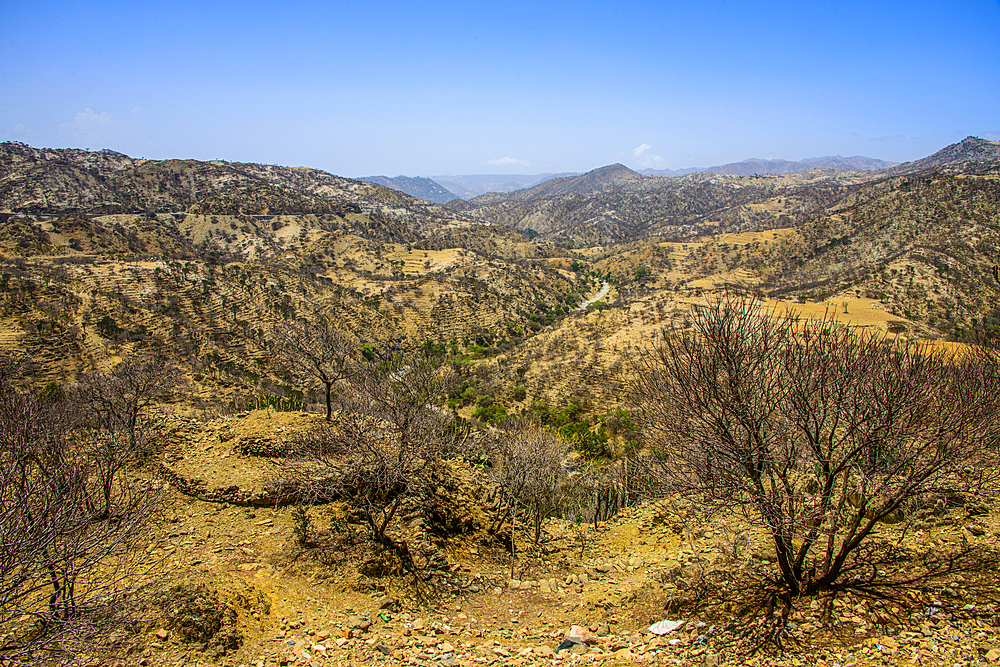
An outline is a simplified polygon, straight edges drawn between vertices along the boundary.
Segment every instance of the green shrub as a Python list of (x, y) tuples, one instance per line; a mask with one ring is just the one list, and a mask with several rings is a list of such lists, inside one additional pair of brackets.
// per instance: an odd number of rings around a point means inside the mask
[(304, 407), (304, 401), (301, 392), (293, 392), (293, 396), (287, 397), (273, 394), (259, 393), (254, 396), (254, 404), (251, 409), (263, 409), (270, 408), (278, 412), (290, 412), (301, 411)]
[(508, 416), (505, 407), (495, 403), (492, 397), (488, 396), (479, 396), (476, 400), (476, 407), (471, 414), (473, 418), (483, 422), (496, 425), (507, 420)]

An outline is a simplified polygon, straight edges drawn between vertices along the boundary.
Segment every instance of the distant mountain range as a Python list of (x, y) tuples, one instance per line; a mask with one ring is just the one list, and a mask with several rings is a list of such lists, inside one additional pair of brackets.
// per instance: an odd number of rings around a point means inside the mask
[[(554, 173), (528, 175), (514, 174), (436, 175), (428, 177), (398, 177), (375, 176), (361, 177), (356, 180), (375, 183), (398, 190), (415, 197), (436, 203), (445, 203), (454, 199), (469, 200), (490, 193), (507, 193), (530, 189), (553, 180), (550, 194), (560, 194), (560, 188), (578, 186), (576, 182), (570, 183), (566, 181), (582, 175), (575, 172)], [(872, 171), (895, 167), (897, 163), (860, 156), (844, 157), (838, 155), (805, 159), (798, 161), (751, 159), (740, 162), (704, 168), (687, 168), (676, 170), (662, 170), (646, 169), (629, 173), (656, 176), (682, 176), (695, 173), (705, 173), (744, 176), (771, 174), (781, 175), (799, 173), (814, 169), (826, 169), (842, 171)], [(626, 169), (621, 165), (611, 165)]]
[(450, 175), (429, 176), (462, 199), (469, 199), (490, 192), (510, 192), (531, 187), (547, 180), (577, 174), (569, 172), (562, 173), (547, 173), (532, 175), (508, 174)]
[(645, 169), (638, 172), (643, 174), (665, 176), (681, 176), (693, 173), (710, 173), (727, 175), (746, 176), (770, 174), (781, 175), (799, 173), (814, 169), (829, 169), (843, 171), (868, 171), (886, 169), (897, 165), (897, 163), (862, 156), (844, 157), (838, 155), (814, 158), (806, 158), (799, 161), (769, 160), (753, 158), (739, 162), (705, 168), (689, 168), (677, 170), (661, 170)]

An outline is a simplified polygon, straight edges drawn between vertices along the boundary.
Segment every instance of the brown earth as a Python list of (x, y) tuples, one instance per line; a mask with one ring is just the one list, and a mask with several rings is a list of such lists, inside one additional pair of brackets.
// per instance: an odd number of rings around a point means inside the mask
[[(685, 498), (671, 497), (628, 508), (597, 527), (550, 519), (537, 546), (519, 536), (513, 580), (505, 547), (482, 528), (483, 515), (490, 510), (474, 489), (475, 470), (454, 461), (449, 468), (456, 482), (441, 491), (446, 502), (466, 513), (471, 530), (431, 538), (445, 564), (419, 585), (412, 576), (393, 571), (392, 558), (370, 544), (344, 504), (306, 508), (315, 540), (309, 548), (296, 543), (296, 507), (247, 505), (240, 492), (259, 498), (280, 459), (251, 452), (272, 454), (322, 419), (318, 415), (267, 411), (243, 413), (206, 422), (168, 418), (169, 436), (158, 460), (173, 481), (162, 483), (163, 506), (149, 535), (148, 562), (158, 571), (158, 606), (148, 613), (152, 620), (136, 630), (125, 665), (349, 665), (379, 663), (390, 665), (707, 664), (987, 664), (1000, 658), (998, 569), (972, 569), (929, 578), (894, 598), (882, 600), (848, 593), (797, 602), (780, 636), (784, 654), (771, 645), (754, 654), (754, 642), (739, 633), (761, 623), (762, 613), (753, 603), (765, 593), (771, 556), (761, 533), (740, 516), (706, 516)], [(902, 542), (910, 560), (899, 569), (913, 574), (925, 552), (949, 553), (964, 545), (978, 550), (982, 562), (997, 561), (1000, 513), (979, 501), (959, 507), (938, 507), (909, 522), (884, 527), (873, 541)], [(591, 635), (592, 642), (558, 654), (554, 651), (571, 631)], [(648, 631), (651, 624), (664, 619), (686, 621), (682, 627), (660, 637)], [(235, 503), (211, 497), (220, 490)], [(177, 490), (195, 479), (194, 489)]]

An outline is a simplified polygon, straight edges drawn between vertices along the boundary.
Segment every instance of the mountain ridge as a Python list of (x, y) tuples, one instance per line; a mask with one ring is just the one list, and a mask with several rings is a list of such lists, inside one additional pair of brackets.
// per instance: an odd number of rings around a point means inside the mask
[(643, 169), (638, 172), (647, 175), (670, 176), (681, 176), (693, 173), (710, 173), (741, 176), (747, 176), (769, 174), (780, 175), (800, 173), (814, 169), (830, 169), (842, 171), (875, 171), (893, 167), (897, 163), (861, 156), (843, 157), (838, 155), (803, 159), (796, 161), (777, 159), (772, 160), (756, 158), (704, 168), (685, 168), (677, 170), (667, 170)]
[(423, 177), (411, 177), (403, 176), (389, 177), (380, 175), (376, 176), (357, 177), (355, 180), (377, 184), (400, 191), (417, 198), (434, 203), (442, 204), (457, 198), (459, 196), (432, 179)]
[(987, 163), (1000, 160), (1000, 142), (986, 140), (978, 137), (970, 136), (959, 142), (950, 145), (922, 159), (903, 163), (886, 171), (891, 175), (903, 174), (913, 174), (933, 171), (939, 168), (965, 164)]

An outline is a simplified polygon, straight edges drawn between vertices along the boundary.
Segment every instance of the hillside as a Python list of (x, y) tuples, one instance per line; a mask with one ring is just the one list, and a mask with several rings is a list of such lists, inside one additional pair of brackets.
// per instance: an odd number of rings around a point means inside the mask
[[(467, 217), (524, 231), (531, 230), (545, 239), (579, 248), (596, 245), (609, 245), (657, 236), (669, 239), (693, 239), (703, 235), (731, 231), (746, 231), (791, 225), (817, 214), (839, 201), (867, 179), (830, 172), (819, 172), (783, 177), (773, 176), (754, 178), (696, 174), (670, 179), (640, 176), (614, 169), (609, 172), (593, 172), (587, 181), (558, 182), (552, 186), (542, 184), (526, 191), (504, 195), (488, 195), (465, 202), (450, 202), (447, 208)], [(548, 195), (549, 190), (571, 187), (581, 184), (592, 194), (575, 193)], [(612, 178), (600, 180), (607, 173)]]
[[(120, 479), (156, 505), (138, 538), (123, 547), (155, 579), (138, 621), (117, 632), (120, 665), (407, 665), (427, 667), (572, 664), (789, 665), (979, 664), (1000, 659), (996, 549), (1000, 520), (994, 497), (970, 488), (966, 470), (877, 525), (839, 586), (813, 598), (787, 595), (776, 575), (776, 546), (754, 513), (735, 506), (709, 512), (697, 496), (668, 486), (626, 387), (666, 327), (684, 324), (726, 289), (760, 294), (766, 306), (945, 347), (976, 334), (1000, 336), (1000, 161), (987, 161), (993, 146), (977, 142), (950, 148), (906, 174), (815, 170), (757, 178), (697, 173), (671, 179), (641, 175), (618, 165), (538, 184), (526, 190), (438, 207), (389, 188), (308, 169), (192, 160), (140, 161), (121, 155), (4, 144), (0, 193), (0, 350), (31, 357), (20, 385), (0, 385), (0, 400), (39, 396), (61, 414), (90, 396), (73, 383), (135, 356), (179, 371), (173, 396), (148, 418), (149, 446)], [(287, 331), (325, 323), (348, 335), (353, 374), (336, 386), (327, 423), (322, 387), (288, 354)], [(521, 435), (504, 429), (503, 417), (530, 417), (554, 458), (505, 463)], [(549, 482), (535, 511), (514, 495), (516, 484), (532, 475)], [(23, 634), (32, 631), (32, 616), (18, 612), (0, 623)], [(41, 427), (59, 419), (0, 421)], [(375, 363), (399, 352), (408, 355), (398, 365)], [(363, 458), (384, 446), (391, 456)], [(669, 620), (666, 635), (650, 627)]]
[(928, 157), (918, 160), (901, 164), (890, 169), (888, 173), (893, 175), (904, 174), (922, 174), (946, 167), (960, 167), (967, 170), (976, 170), (982, 165), (987, 166), (1000, 160), (1000, 142), (986, 140), (970, 136), (958, 143), (950, 145)]
[(270, 165), (182, 160), (137, 160), (118, 154), (95, 153), (71, 149), (38, 149), (11, 142), (0, 143), (0, 211), (48, 215), (55, 215), (69, 211), (95, 215), (127, 213), (189, 213), (231, 215), (338, 214), (357, 206), (374, 213), (393, 210), (396, 218), (404, 218), (415, 227), (421, 226), (420, 218), (434, 217), (434, 209), (426, 203), (389, 188), (338, 177), (318, 170)]
[[(680, 496), (629, 508), (593, 525), (549, 518), (540, 545), (525, 539), (513, 577), (505, 559), (503, 539), (489, 530), (500, 503), (485, 493), (483, 476), (462, 461), (450, 462), (437, 490), (437, 511), (428, 519), (401, 523), (400, 531), (429, 562), (422, 587), (391, 571), (391, 558), (365, 545), (364, 527), (344, 502), (305, 509), (314, 542), (304, 548), (297, 541), (301, 524), (295, 506), (256, 505), (248, 499), (265, 500), (264, 485), (279, 459), (253, 453), (258, 448), (269, 450), (321, 425), (318, 416), (258, 410), (206, 420), (171, 419), (158, 464), (170, 482), (163, 485), (164, 508), (148, 534), (148, 557), (171, 582), (160, 594), (163, 616), (132, 629), (129, 659), (158, 665), (185, 662), (358, 665), (382, 660), (389, 664), (522, 665), (580, 664), (645, 665), (743, 664), (754, 648), (753, 636), (740, 636), (754, 621), (736, 614), (756, 600), (755, 585), (774, 557), (760, 544), (760, 532), (733, 513), (710, 516)], [(922, 665), (981, 661), (1000, 639), (994, 620), (996, 572), (967, 575), (944, 573), (927, 579), (927, 591), (915, 590), (906, 604), (849, 591), (798, 606), (784, 636), (795, 648), (761, 654), (756, 660), (789, 667), (823, 661), (862, 666), (919, 660)], [(924, 512), (905, 552), (910, 575), (922, 573), (927, 549), (951, 552), (965, 539), (985, 550), (1000, 530), (1000, 515), (994, 510), (954, 507)], [(877, 531), (879, 540), (898, 540), (904, 529), (888, 524)], [(679, 626), (663, 636), (648, 627), (667, 618)], [(408, 517), (420, 513), (407, 505)]]
[(433, 180), (428, 178), (399, 176), (391, 178), (384, 176), (370, 176), (355, 179), (364, 182), (375, 183), (393, 189), (398, 190), (416, 198), (435, 203), (445, 203), (459, 196)]
[(223, 216), (108, 216), (92, 219), (68, 215), (36, 225), (12, 217), (2, 226), (3, 255), (14, 256), (2, 262), (3, 285), (0, 310), (5, 345), (34, 350), (51, 378), (100, 366), (117, 345), (136, 350), (155, 349), (182, 364), (204, 385), (251, 391), (257, 379), (270, 373), (265, 335), (272, 322), (324, 310), (334, 313), (356, 334), (376, 345), (404, 335), (414, 344), (427, 339), (492, 345), (526, 330), (532, 317), (560, 307), (574, 288), (562, 275), (546, 266), (546, 256), (560, 254), (504, 229), (493, 235), (481, 228), (449, 228), (423, 246), (394, 243), (403, 230), (377, 224), (359, 213), (345, 216), (278, 216), (263, 222)]
[(853, 293), (884, 302), (888, 311), (913, 323), (957, 337), (981, 324), (984, 316), (996, 321), (1000, 287), (994, 268), (1000, 263), (1000, 219), (996, 216), (1000, 201), (1000, 176), (941, 175), (928, 178), (901, 177), (883, 184), (882, 191), (870, 198), (799, 226), (794, 232), (772, 246), (756, 265), (777, 294), (793, 293), (821, 300), (831, 295)]
[(651, 175), (670, 176), (681, 176), (693, 173), (710, 173), (741, 176), (772, 174), (778, 175), (799, 173), (815, 169), (825, 169), (843, 171), (863, 171), (887, 169), (896, 165), (896, 163), (861, 156), (843, 157), (838, 155), (792, 161), (779, 159), (769, 160), (755, 158), (733, 163), (704, 168), (690, 168), (678, 170), (665, 170), (643, 169), (640, 173)]

